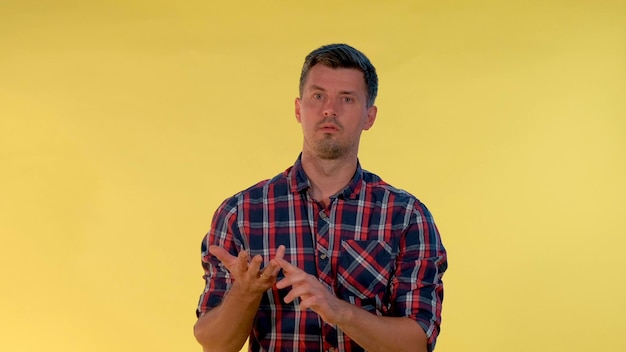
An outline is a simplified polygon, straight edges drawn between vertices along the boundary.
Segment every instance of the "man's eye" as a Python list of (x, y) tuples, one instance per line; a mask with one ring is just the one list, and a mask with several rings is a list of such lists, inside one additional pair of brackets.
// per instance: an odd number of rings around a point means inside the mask
[(354, 99), (350, 97), (344, 97), (344, 102), (349, 103), (355, 102), (354, 101)]
[(315, 100), (318, 100), (322, 99), (322, 95), (320, 94), (314, 94), (313, 97)]

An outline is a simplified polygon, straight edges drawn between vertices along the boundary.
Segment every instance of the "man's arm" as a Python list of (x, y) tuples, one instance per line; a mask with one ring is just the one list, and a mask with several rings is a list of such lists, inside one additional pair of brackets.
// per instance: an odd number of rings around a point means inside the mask
[(406, 317), (383, 317), (372, 314), (359, 307), (350, 304), (336, 297), (315, 277), (284, 260), (277, 260), (283, 270), (285, 277), (275, 285), (280, 289), (292, 286), (292, 290), (285, 296), (285, 302), (290, 303), (298, 296), (301, 301), (300, 306), (302, 310), (311, 309), (320, 315), (325, 322), (336, 325), (364, 349), (372, 352), (383, 351), (410, 351), (427, 352), (427, 339), (424, 330), (414, 321)]
[(234, 279), (232, 287), (226, 294), (220, 305), (201, 315), (194, 327), (194, 335), (203, 348), (204, 352), (215, 351), (239, 351), (244, 344), (251, 330), (253, 321), (259, 306), (263, 293), (274, 285), (278, 273), (280, 269), (276, 259), (282, 260), (285, 250), (284, 245), (278, 248), (275, 259), (270, 262), (268, 266), (261, 271), (262, 257), (257, 255), (248, 264), (248, 253), (242, 250), (236, 258), (220, 247), (212, 246), (208, 250), (221, 261), (228, 270)]
[(423, 352), (427, 352), (427, 338), (425, 332), (417, 322), (406, 317), (391, 317), (379, 316), (372, 314), (361, 308), (338, 299), (342, 308), (338, 315), (341, 319), (336, 323), (339, 328), (361, 346), (368, 351), (402, 351)]

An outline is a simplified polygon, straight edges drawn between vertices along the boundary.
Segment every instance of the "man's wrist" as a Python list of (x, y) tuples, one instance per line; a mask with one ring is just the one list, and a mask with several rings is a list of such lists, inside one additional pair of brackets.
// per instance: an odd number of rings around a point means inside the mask
[(254, 304), (259, 302), (261, 298), (263, 293), (257, 293), (246, 289), (235, 281), (226, 295), (226, 297), (229, 297), (233, 299), (236, 299), (239, 304), (244, 304), (248, 303), (250, 304)]
[(335, 325), (342, 326), (348, 324), (353, 324), (356, 318), (356, 314), (355, 309), (362, 309), (355, 306), (345, 301), (335, 297), (339, 303), (338, 303), (336, 319)]

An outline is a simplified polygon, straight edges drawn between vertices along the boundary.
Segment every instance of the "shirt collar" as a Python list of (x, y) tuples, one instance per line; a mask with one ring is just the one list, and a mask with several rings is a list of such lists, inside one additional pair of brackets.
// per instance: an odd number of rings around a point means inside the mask
[[(300, 193), (310, 188), (310, 181), (303, 168), (301, 160), (301, 153), (292, 168), (288, 172), (288, 176), (290, 188), (293, 193)], [(363, 175), (363, 170), (357, 158), (357, 168), (349, 184), (342, 190), (329, 198), (335, 198), (356, 199), (362, 187)]]

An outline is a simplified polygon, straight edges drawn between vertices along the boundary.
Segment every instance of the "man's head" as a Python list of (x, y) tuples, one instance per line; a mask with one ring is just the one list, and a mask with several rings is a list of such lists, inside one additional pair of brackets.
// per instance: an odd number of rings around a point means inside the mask
[(377, 76), (373, 65), (361, 52), (344, 44), (334, 44), (321, 47), (307, 56), (301, 75), (300, 86), (300, 97), (295, 99), (295, 115), (304, 132), (303, 160), (309, 157), (325, 160), (333, 160), (357, 157), (361, 133), (372, 127), (377, 115), (377, 107), (373, 104), (377, 93)]
[(346, 44), (329, 44), (321, 47), (311, 52), (305, 59), (300, 78), (299, 90), (301, 96), (310, 69), (314, 66), (318, 64), (324, 65), (331, 68), (347, 68), (358, 69), (363, 73), (367, 90), (367, 106), (369, 107), (374, 105), (378, 89), (378, 79), (375, 67), (371, 63), (367, 57), (360, 51)]

